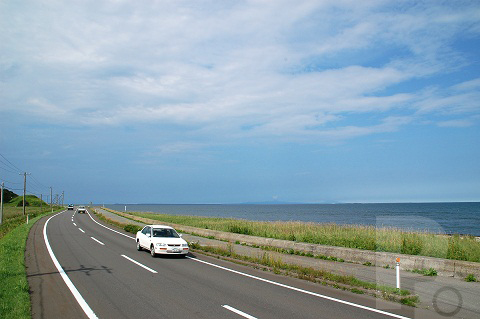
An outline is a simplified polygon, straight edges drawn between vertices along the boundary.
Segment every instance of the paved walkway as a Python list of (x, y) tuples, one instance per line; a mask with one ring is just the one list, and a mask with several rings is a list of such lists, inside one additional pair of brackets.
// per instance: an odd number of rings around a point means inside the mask
[[(455, 278), (435, 276), (429, 277), (401, 270), (401, 288), (406, 289), (419, 296), (421, 301), (419, 307), (431, 309), (438, 312), (440, 317), (467, 318), (476, 319), (480, 318), (480, 283), (469, 283)], [(321, 269), (343, 275), (352, 275), (361, 280), (394, 287), (396, 286), (396, 269), (385, 269), (381, 267), (367, 266), (352, 263), (327, 261), (308, 257), (278, 253), (269, 251), (269, 255), (283, 262), (316, 269)], [(222, 241), (184, 234), (183, 238), (190, 242), (197, 242), (202, 245), (225, 247), (232, 246), (235, 253), (255, 257), (261, 257), (266, 251), (256, 248), (228, 243)], [(145, 224), (128, 219), (97, 207), (98, 212), (110, 219), (123, 223), (128, 223), (142, 226)]]

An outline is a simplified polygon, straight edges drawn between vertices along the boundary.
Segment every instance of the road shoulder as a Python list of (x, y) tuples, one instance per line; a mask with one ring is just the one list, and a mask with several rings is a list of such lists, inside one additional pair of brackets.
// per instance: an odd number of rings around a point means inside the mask
[(35, 223), (31, 229), (27, 240), (25, 256), (25, 261), (27, 277), (30, 289), (30, 295), (32, 308), (31, 315), (33, 319), (46, 318), (82, 319), (87, 318), (68, 288), (55, 267), (48, 253), (43, 236), (43, 229), (46, 222), (50, 216), (46, 216)]

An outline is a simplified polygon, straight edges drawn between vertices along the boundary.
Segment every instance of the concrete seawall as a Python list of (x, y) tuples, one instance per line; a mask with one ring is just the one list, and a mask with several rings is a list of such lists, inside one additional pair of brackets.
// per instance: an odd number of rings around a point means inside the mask
[[(197, 234), (205, 237), (212, 236), (218, 239), (234, 242), (238, 241), (252, 245), (265, 246), (269, 246), (288, 250), (292, 249), (318, 255), (330, 256), (343, 259), (349, 262), (364, 264), (367, 263), (381, 267), (395, 267), (396, 258), (400, 258), (400, 266), (401, 270), (426, 269), (432, 268), (436, 270), (440, 276), (449, 276), (463, 279), (469, 274), (474, 274), (476, 278), (480, 278), (480, 263), (411, 255), (383, 252), (378, 252), (348, 248), (298, 242), (231, 233), (176, 224), (162, 222), (162, 224), (168, 225), (184, 232)], [(122, 212), (116, 212), (118, 215), (147, 224), (156, 224), (160, 221), (151, 219), (138, 217)]]

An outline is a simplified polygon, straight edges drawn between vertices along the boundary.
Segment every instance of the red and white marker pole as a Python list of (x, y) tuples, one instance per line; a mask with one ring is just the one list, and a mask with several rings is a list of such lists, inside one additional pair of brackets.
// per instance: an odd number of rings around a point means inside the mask
[(396, 288), (399, 289), (400, 289), (400, 258), (396, 258)]

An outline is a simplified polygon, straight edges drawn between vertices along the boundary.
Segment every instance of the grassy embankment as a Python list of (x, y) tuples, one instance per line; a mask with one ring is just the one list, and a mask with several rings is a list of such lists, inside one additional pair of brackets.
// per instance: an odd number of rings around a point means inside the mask
[(137, 216), (175, 224), (262, 237), (288, 240), (309, 243), (376, 251), (407, 254), (476, 262), (480, 262), (480, 243), (472, 236), (448, 236), (423, 232), (415, 232), (392, 228), (377, 228), (373, 226), (328, 224), (301, 222), (269, 222), (253, 221), (225, 218), (204, 217), (131, 212), (130, 214)]
[[(0, 226), (0, 318), (31, 318), (30, 308), (31, 309), (28, 281), (27, 281), (24, 257), (26, 242), (30, 229), (36, 221), (51, 211), (49, 206), (43, 202), (41, 208), (39, 199), (33, 196), (28, 196), (26, 201), (30, 204), (26, 208), (26, 212), (29, 216), (29, 224), (26, 224), (26, 216), (23, 216), (23, 207), (16, 207), (18, 202), (22, 203), (22, 198), (16, 198), (4, 205), (4, 211), (3, 222)], [(62, 207), (54, 207), (54, 211), (58, 211)]]

